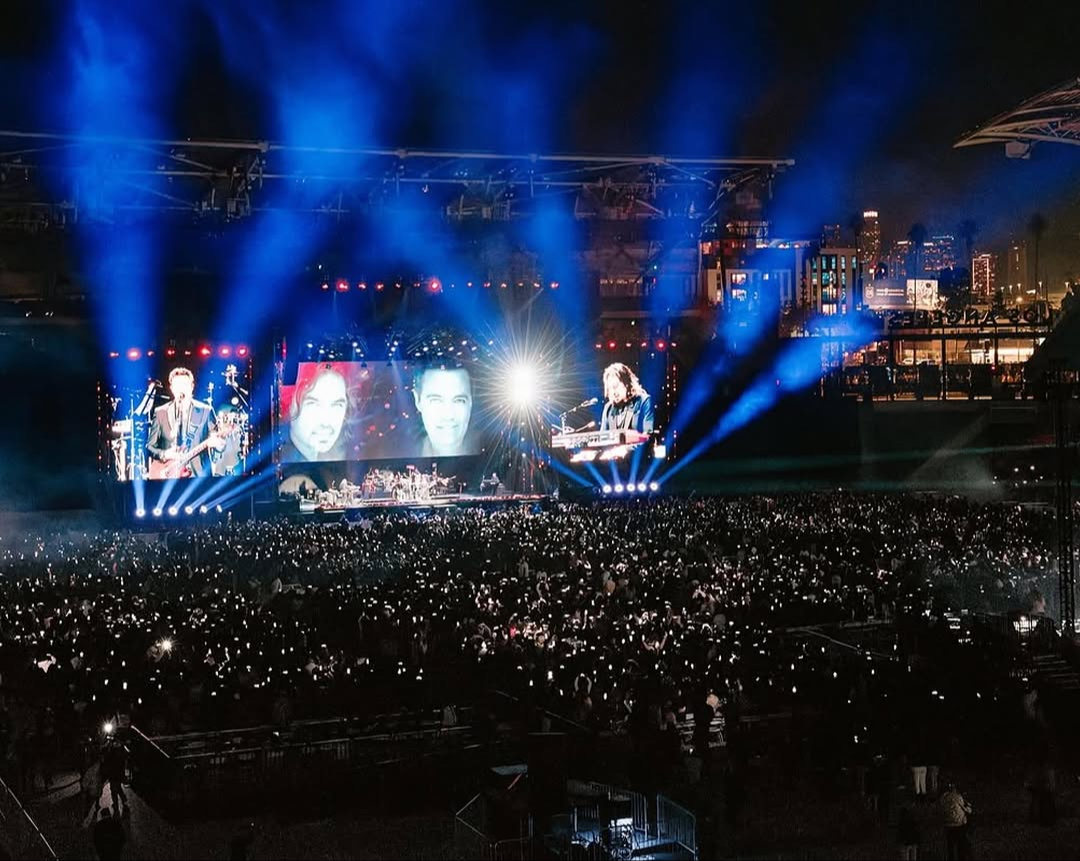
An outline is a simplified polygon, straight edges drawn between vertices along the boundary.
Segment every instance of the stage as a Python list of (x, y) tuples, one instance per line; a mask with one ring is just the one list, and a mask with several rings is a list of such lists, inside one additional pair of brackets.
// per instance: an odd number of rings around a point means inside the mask
[(389, 498), (377, 498), (357, 500), (348, 504), (327, 506), (304, 500), (294, 501), (291, 513), (302, 517), (319, 519), (344, 517), (351, 519), (371, 513), (412, 512), (421, 512), (459, 508), (489, 508), (507, 504), (534, 503), (551, 498), (546, 494), (517, 494), (496, 495), (454, 494), (438, 495), (426, 499), (404, 500)]

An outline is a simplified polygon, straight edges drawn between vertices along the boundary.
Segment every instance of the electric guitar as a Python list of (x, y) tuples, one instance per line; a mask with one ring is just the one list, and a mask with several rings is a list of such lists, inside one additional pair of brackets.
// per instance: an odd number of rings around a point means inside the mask
[(188, 449), (177, 447), (167, 450), (176, 453), (174, 459), (163, 461), (150, 459), (147, 472), (148, 480), (187, 478), (193, 475), (189, 464), (206, 450), (224, 443), (227, 437), (235, 431), (231, 431), (227, 434), (211, 433), (206, 440), (192, 448)]

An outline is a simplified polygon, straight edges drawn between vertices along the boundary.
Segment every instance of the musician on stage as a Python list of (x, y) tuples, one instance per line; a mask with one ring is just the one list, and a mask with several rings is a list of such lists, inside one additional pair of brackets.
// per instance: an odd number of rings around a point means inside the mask
[(193, 476), (208, 476), (211, 471), (209, 448), (219, 452), (224, 446), (224, 440), (211, 434), (211, 424), (215, 421), (213, 409), (210, 405), (194, 399), (193, 395), (195, 383), (193, 374), (188, 368), (176, 367), (169, 373), (168, 384), (172, 400), (154, 410), (146, 448), (152, 460), (165, 465), (185, 460), (187, 452), (206, 442), (210, 443), (200, 453), (186, 462), (187, 468)]
[(603, 373), (603, 382), (605, 402), (600, 425), (601, 431), (633, 430), (650, 435), (654, 429), (655, 418), (653, 402), (634, 372), (625, 364), (617, 362), (608, 366)]

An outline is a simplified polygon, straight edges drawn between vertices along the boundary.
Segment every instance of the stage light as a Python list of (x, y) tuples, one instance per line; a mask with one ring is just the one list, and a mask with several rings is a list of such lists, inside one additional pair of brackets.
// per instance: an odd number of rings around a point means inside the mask
[(139, 508), (135, 510), (135, 518), (141, 518), (145, 517), (146, 512), (144, 508)]
[(657, 460), (662, 460), (666, 459), (666, 445), (662, 443), (656, 443), (653, 450), (654, 458)]
[(219, 503), (216, 507), (216, 512), (218, 513), (222, 513), (223, 509), (221, 505)]
[(652, 481), (649, 485), (649, 490), (653, 492), (658, 491), (660, 486), (658, 482)]
[(194, 513), (194, 506), (185, 506), (184, 511), (186, 515), (190, 515)]
[(106, 721), (103, 725), (102, 729), (105, 735), (110, 735), (114, 732), (115, 728), (114, 723), (110, 721)]
[(616, 347), (616, 343), (613, 341), (609, 341), (607, 345), (609, 350), (614, 350)]
[(366, 291), (367, 287), (367, 286), (366, 282), (362, 281), (357, 284), (359, 290)]
[(140, 359), (142, 354), (140, 350), (136, 348), (132, 348), (127, 351), (126, 355), (129, 360), (136, 360)]
[(168, 347), (165, 352), (167, 357), (174, 357), (176, 354), (176, 348), (172, 347)]
[(376, 291), (382, 291), (386, 288), (383, 282), (376, 282), (375, 287)]
[(121, 353), (114, 351), (110, 351), (109, 356), (111, 359), (115, 359), (119, 357)]
[(179, 508), (176, 506), (170, 506), (167, 513), (171, 516), (176, 516), (179, 512)]
[(601, 491), (605, 494), (610, 494), (612, 491), (612, 486), (609, 484), (604, 484)]
[(635, 492), (636, 486), (632, 483), (628, 483), (626, 486), (626, 492), (631, 494)]
[(657, 342), (657, 349), (661, 351), (665, 349), (665, 342), (662, 340)]
[(442, 288), (441, 282), (436, 278), (431, 278), (428, 283), (428, 287), (431, 292), (436, 293), (440, 292)]
[(338, 293), (348, 292), (349, 288), (349, 282), (344, 279), (339, 279), (336, 283), (336, 289)]
[(618, 494), (623, 492), (624, 488), (622, 484), (616, 484), (614, 487), (614, 492)]
[(212, 348), (208, 345), (204, 345), (199, 348), (198, 352), (201, 357), (206, 358), (212, 355)]
[(557, 281), (551, 281), (549, 285), (550, 289), (554, 290), (559, 288), (559, 282)]
[(219, 354), (222, 358), (226, 358), (230, 356), (232, 352), (231, 348), (227, 345), (222, 345), (219, 349)]
[(511, 370), (509, 382), (510, 387), (509, 394), (514, 403), (521, 407), (526, 407), (536, 402), (538, 391), (538, 383), (536, 369), (528, 365), (516, 365)]
[(162, 652), (167, 654), (171, 652), (173, 647), (173, 643), (170, 638), (165, 638), (160, 641), (159, 645)]
[(647, 489), (647, 484), (644, 482), (640, 482), (637, 486), (638, 491), (644, 493)]
[(246, 358), (250, 350), (245, 346), (242, 345), (236, 348), (236, 356), (242, 358)]
[(207, 505), (202, 505), (199, 510), (200, 514), (204, 514), (208, 513), (209, 509)]
[(163, 509), (159, 507), (155, 507), (152, 512), (153, 516), (157, 518), (161, 517), (163, 513)]
[(325, 282), (323, 282), (320, 288), (324, 291), (328, 291), (329, 289), (329, 283)]

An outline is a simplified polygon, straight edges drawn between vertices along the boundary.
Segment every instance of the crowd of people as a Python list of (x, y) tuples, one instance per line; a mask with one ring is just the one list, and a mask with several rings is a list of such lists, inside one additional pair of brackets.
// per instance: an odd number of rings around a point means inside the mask
[(1002, 611), (1021, 605), (1052, 576), (1053, 518), (1047, 510), (972, 503), (959, 498), (836, 494), (777, 497), (662, 499), (380, 515), (353, 525), (274, 521), (197, 527), (153, 534), (131, 532), (5, 537), (0, 547), (0, 748), (19, 782), (49, 783), (57, 751), (73, 739), (92, 738), (106, 722), (128, 718), (150, 735), (345, 714), (446, 699), (440, 678), (460, 693), (471, 685), (497, 687), (594, 729), (620, 731), (639, 719), (664, 725), (701, 710), (767, 708), (798, 700), (851, 706), (848, 745), (863, 749), (872, 733), (869, 703), (880, 702), (903, 660), (898, 646), (852, 650), (807, 633), (806, 626), (891, 619), (925, 635), (950, 610)]

